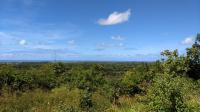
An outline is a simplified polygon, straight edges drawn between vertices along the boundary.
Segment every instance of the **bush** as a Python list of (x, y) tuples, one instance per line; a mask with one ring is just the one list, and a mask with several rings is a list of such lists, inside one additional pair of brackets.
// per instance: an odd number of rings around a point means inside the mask
[(190, 110), (186, 103), (187, 99), (189, 98), (188, 96), (192, 88), (192, 84), (191, 81), (185, 78), (177, 76), (177, 77), (172, 76), (174, 75), (164, 74), (160, 74), (162, 75), (158, 75), (154, 80), (153, 84), (148, 91), (149, 104), (149, 108), (154, 112), (161, 112), (159, 111), (168, 112), (186, 112)]
[(92, 94), (90, 92), (86, 92), (83, 96), (80, 101), (80, 107), (84, 110), (89, 111), (93, 106), (92, 98)]

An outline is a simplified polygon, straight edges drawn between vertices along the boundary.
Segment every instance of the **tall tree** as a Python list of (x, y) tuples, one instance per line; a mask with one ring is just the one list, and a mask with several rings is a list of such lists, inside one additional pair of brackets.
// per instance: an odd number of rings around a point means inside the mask
[(189, 68), (188, 73), (187, 71), (188, 76), (194, 79), (200, 79), (200, 34), (197, 34), (195, 42), (192, 46), (192, 47), (187, 49), (187, 56)]

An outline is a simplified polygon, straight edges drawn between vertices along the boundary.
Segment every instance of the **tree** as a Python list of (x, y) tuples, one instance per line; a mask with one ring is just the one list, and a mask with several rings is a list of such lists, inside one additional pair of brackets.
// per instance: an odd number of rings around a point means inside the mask
[(171, 51), (167, 50), (163, 51), (165, 52), (161, 52), (161, 55), (164, 56), (164, 60), (163, 58), (162, 61), (163, 59), (162, 68), (164, 72), (165, 73), (179, 75), (185, 76), (187, 71), (188, 71), (189, 67), (188, 69), (188, 65), (187, 62), (186, 57), (182, 56), (179, 56), (178, 51), (178, 50)]
[(56, 76), (58, 76), (62, 75), (65, 71), (65, 67), (64, 63), (58, 62), (60, 63), (57, 63), (53, 64), (53, 69)]
[(174, 74), (178, 75), (189, 76), (191, 78), (196, 79), (194, 80), (200, 79), (200, 34), (197, 34), (197, 36), (195, 42), (192, 46), (191, 48), (187, 48), (186, 51), (187, 51), (186, 56), (179, 56), (178, 51), (178, 50), (171, 51), (167, 50), (166, 50), (160, 54), (164, 56), (165, 56), (162, 66), (165, 73)]
[(192, 48), (188, 48), (187, 51), (187, 60), (189, 68), (188, 72), (187, 73), (188, 76), (196, 80), (199, 79), (200, 79), (200, 34), (197, 34), (197, 36), (195, 42), (192, 46)]

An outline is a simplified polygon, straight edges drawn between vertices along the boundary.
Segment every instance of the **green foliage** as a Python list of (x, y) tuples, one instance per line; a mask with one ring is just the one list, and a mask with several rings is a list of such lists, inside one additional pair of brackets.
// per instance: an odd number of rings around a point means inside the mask
[(139, 65), (135, 67), (135, 68), (128, 71), (127, 71), (122, 79), (121, 85), (122, 84), (119, 91), (120, 93), (118, 94), (123, 95), (127, 95), (132, 96), (136, 94), (142, 93), (144, 91), (140, 88), (139, 83), (140, 85), (143, 81), (147, 80), (147, 75), (150, 75), (148, 74), (149, 70), (149, 66), (146, 63)]
[(167, 57), (167, 58), (163, 63), (163, 68), (164, 72), (171, 74), (181, 75), (184, 76), (188, 76), (196, 80), (200, 78), (200, 44), (199, 33), (196, 38), (196, 40), (194, 44), (193, 44), (191, 48), (187, 48), (187, 52), (186, 56), (179, 56), (178, 54), (178, 50), (175, 50), (171, 52), (168, 50), (166, 50), (160, 54)]
[(192, 48), (188, 48), (187, 51), (187, 58), (189, 69), (187, 73), (189, 77), (193, 78), (197, 80), (198, 79), (200, 79), (200, 34), (198, 34), (196, 38), (196, 40), (194, 44), (193, 43)]
[(149, 105), (153, 112), (161, 112), (159, 111), (168, 112), (172, 112), (170, 111), (177, 112), (186, 112), (190, 110), (186, 104), (186, 101), (192, 89), (193, 85), (191, 81), (185, 78), (179, 77), (181, 76), (174, 77), (173, 75), (165, 74), (161, 74), (154, 79), (154, 83), (153, 84), (148, 91)]
[(88, 69), (90, 70), (83, 70), (78, 73), (74, 79), (75, 84), (76, 82), (75, 86), (76, 84), (78, 88), (90, 91), (95, 91), (99, 86), (103, 85), (105, 81), (102, 75), (102, 74), (97, 72), (92, 69)]
[(144, 76), (144, 74), (143, 74), (138, 71), (134, 69), (132, 70), (130, 70), (126, 72), (122, 80), (122, 82), (124, 85), (131, 86), (139, 84), (142, 80), (143, 82)]
[(84, 110), (89, 111), (90, 109), (91, 107), (92, 109), (93, 104), (92, 100), (91, 97), (92, 99), (92, 94), (90, 92), (86, 92), (83, 96), (80, 102), (80, 107)]
[(108, 95), (108, 93), (102, 93), (105, 91), (97, 91), (93, 93), (92, 96), (92, 100), (93, 104), (92, 111), (99, 112), (101, 112), (106, 110), (112, 105), (112, 101), (111, 103)]
[(64, 63), (59, 63), (61, 62), (53, 64), (53, 70), (56, 76), (58, 76), (62, 75), (65, 71), (65, 67)]
[(166, 50), (160, 54), (167, 57), (167, 59), (163, 62), (162, 67), (163, 65), (163, 71), (166, 73), (180, 75), (186, 75), (187, 70), (188, 72), (188, 67), (186, 58), (183, 56), (179, 56), (178, 54), (178, 50), (175, 50), (171, 52), (169, 50)]
[(195, 87), (195, 86), (190, 79), (181, 76), (188, 76), (194, 79), (199, 79), (199, 75), (200, 71), (199, 72), (200, 62), (200, 52), (199, 37), (197, 37), (195, 44), (193, 44), (192, 48), (188, 48), (187, 51), (187, 55), (185, 56), (179, 56), (177, 50), (172, 51), (166, 50), (165, 51), (161, 53), (161, 55), (166, 56), (162, 64), (163, 73), (160, 73), (160, 75), (157, 75), (153, 82), (152, 86), (149, 89), (147, 94), (149, 99), (149, 108), (151, 108), (151, 111), (155, 111), (160, 112), (160, 111), (167, 112), (185, 112), (194, 110), (191, 105), (187, 102), (190, 98), (189, 96), (194, 89), (191, 88), (194, 88), (199, 89), (199, 87)]
[(82, 112), (105, 112), (103, 111), (112, 112), (150, 112), (148, 111), (157, 112), (198, 112), (200, 109), (200, 80), (199, 82), (200, 74), (200, 37), (198, 35), (196, 40), (192, 47), (187, 49), (187, 55), (179, 55), (177, 50), (172, 51), (166, 50), (161, 53), (163, 56), (163, 60), (155, 62), (120, 62), (116, 63), (112, 62), (91, 62), (69, 63), (22, 63), (0, 64), (0, 112), (11, 112), (15, 111), (20, 112)]

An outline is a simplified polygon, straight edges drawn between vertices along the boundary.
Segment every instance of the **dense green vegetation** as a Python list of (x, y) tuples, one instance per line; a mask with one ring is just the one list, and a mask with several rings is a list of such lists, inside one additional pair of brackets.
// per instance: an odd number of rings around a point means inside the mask
[(166, 50), (160, 54), (164, 56), (160, 61), (154, 62), (91, 62), (69, 63), (4, 63), (0, 64), (0, 111), (3, 112), (85, 112), (104, 112), (102, 111), (111, 112), (200, 112), (200, 35), (198, 35), (195, 42), (191, 48), (186, 49), (186, 55), (179, 55), (177, 50), (172, 51)]

